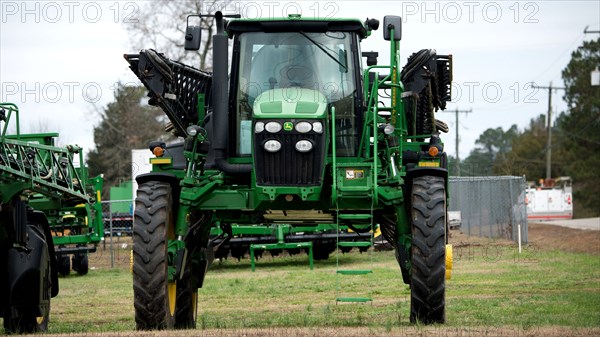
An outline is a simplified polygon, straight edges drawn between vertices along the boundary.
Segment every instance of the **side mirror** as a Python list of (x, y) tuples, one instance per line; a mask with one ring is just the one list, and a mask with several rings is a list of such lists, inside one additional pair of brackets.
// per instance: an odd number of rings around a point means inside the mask
[(190, 26), (189, 21), (190, 17), (197, 16), (200, 20), (200, 15), (189, 15), (187, 18), (186, 32), (185, 37), (185, 42), (184, 46), (185, 50), (195, 50), (195, 51), (199, 50), (201, 42), (201, 26)]
[[(400, 16), (384, 16), (384, 39), (389, 41), (393, 38), (394, 41), (401, 41), (402, 24), (402, 20)], [(390, 29), (394, 29), (394, 35), (392, 38), (390, 33)]]

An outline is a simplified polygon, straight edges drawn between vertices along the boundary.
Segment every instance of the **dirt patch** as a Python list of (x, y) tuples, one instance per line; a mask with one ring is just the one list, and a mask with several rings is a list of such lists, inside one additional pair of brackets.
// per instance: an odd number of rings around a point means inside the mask
[(586, 253), (596, 255), (600, 255), (600, 231), (590, 230), (584, 230), (574, 229), (558, 226), (539, 223), (530, 223), (528, 226), (528, 239), (529, 243), (534, 245), (538, 248), (544, 250), (558, 250), (577, 253)]

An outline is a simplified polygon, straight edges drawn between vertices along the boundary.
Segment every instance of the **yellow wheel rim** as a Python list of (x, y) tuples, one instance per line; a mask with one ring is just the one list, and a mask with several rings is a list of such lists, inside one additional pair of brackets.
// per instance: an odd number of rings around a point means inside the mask
[(453, 254), (452, 245), (447, 243), (446, 248), (446, 262), (445, 260), (446, 266), (446, 274), (445, 276), (447, 280), (451, 279), (452, 268), (453, 260)]
[(176, 296), (177, 289), (176, 282), (169, 282), (168, 285), (168, 290), (169, 308), (171, 316), (175, 316)]

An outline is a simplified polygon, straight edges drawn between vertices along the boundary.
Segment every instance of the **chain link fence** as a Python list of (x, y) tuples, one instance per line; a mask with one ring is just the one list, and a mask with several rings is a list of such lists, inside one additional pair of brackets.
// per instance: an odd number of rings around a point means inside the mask
[(103, 220), (105, 236), (132, 236), (133, 212), (133, 200), (108, 200), (106, 201), (102, 201), (103, 216)]
[(450, 177), (449, 184), (450, 197), (448, 211), (461, 211), (461, 230), (469, 236), (474, 236), (509, 239), (515, 241), (519, 240), (519, 228), (521, 232), (521, 242), (528, 242), (527, 216), (525, 200), (527, 184), (524, 177), (512, 176), (490, 176), (488, 177)]
[(129, 253), (125, 254), (122, 251), (124, 250), (128, 252), (132, 249), (128, 246), (131, 241), (130, 237), (133, 232), (133, 211), (134, 206), (132, 200), (107, 200), (102, 202), (104, 233), (104, 239), (101, 252), (109, 251), (110, 255), (110, 264), (112, 269), (122, 260), (129, 260)]

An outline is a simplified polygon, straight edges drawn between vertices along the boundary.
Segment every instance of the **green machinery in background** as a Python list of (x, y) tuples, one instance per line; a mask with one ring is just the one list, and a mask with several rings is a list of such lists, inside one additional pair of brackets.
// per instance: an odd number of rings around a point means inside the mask
[[(50, 299), (59, 293), (58, 274), (69, 274), (70, 266), (64, 266), (69, 263), (72, 254), (73, 268), (80, 274), (88, 273), (87, 253), (95, 250), (95, 246), (103, 238), (103, 232), (99, 194), (102, 184), (102, 177), (89, 179), (86, 167), (76, 167), (77, 158), (83, 163), (82, 149), (77, 146), (56, 147), (53, 142), (59, 134), (54, 133), (32, 134), (20, 134), (18, 106), (10, 103), (0, 103), (0, 121), (2, 128), (0, 139), (0, 311), (4, 318), (4, 327), (7, 332), (28, 332), (43, 331), (47, 329), (50, 309)], [(12, 118), (15, 122), (16, 132), (9, 135), (9, 124)]]
[[(315, 19), (292, 15), (286, 18), (243, 19), (218, 12), (213, 15), (191, 15), (188, 21), (207, 16), (214, 19), (212, 74), (174, 61), (151, 49), (125, 56), (132, 70), (149, 90), (150, 104), (161, 107), (170, 119), (169, 129), (184, 142), (168, 146), (158, 140), (148, 146), (154, 154), (152, 172), (137, 177), (138, 186), (134, 217), (134, 251), (133, 282), (136, 325), (138, 329), (195, 328), (198, 292), (216, 252), (227, 243), (243, 237), (233, 230), (252, 231), (248, 244), (256, 244), (257, 237), (264, 236), (270, 248), (289, 248), (296, 240), (307, 244), (326, 244), (325, 252), (354, 244), (338, 239), (346, 234), (367, 233), (378, 227), (388, 242), (394, 246), (403, 281), (411, 287), (411, 322), (442, 323), (445, 319), (447, 160), (439, 134), (447, 131), (447, 125), (435, 117), (435, 110), (444, 109), (450, 99), (451, 57), (426, 49), (411, 55), (402, 70), (400, 64), (401, 17), (387, 15), (383, 21), (383, 36), (391, 48), (385, 65), (377, 65), (377, 52), (361, 52), (360, 43), (379, 27), (379, 20)], [(185, 37), (186, 49), (199, 49), (201, 27), (188, 25)], [(365, 298), (350, 296), (336, 301), (361, 301)], [(355, 275), (360, 271), (338, 270), (340, 275)], [(362, 68), (362, 57), (366, 57), (367, 69)], [(234, 53), (229, 58), (229, 42)]]

